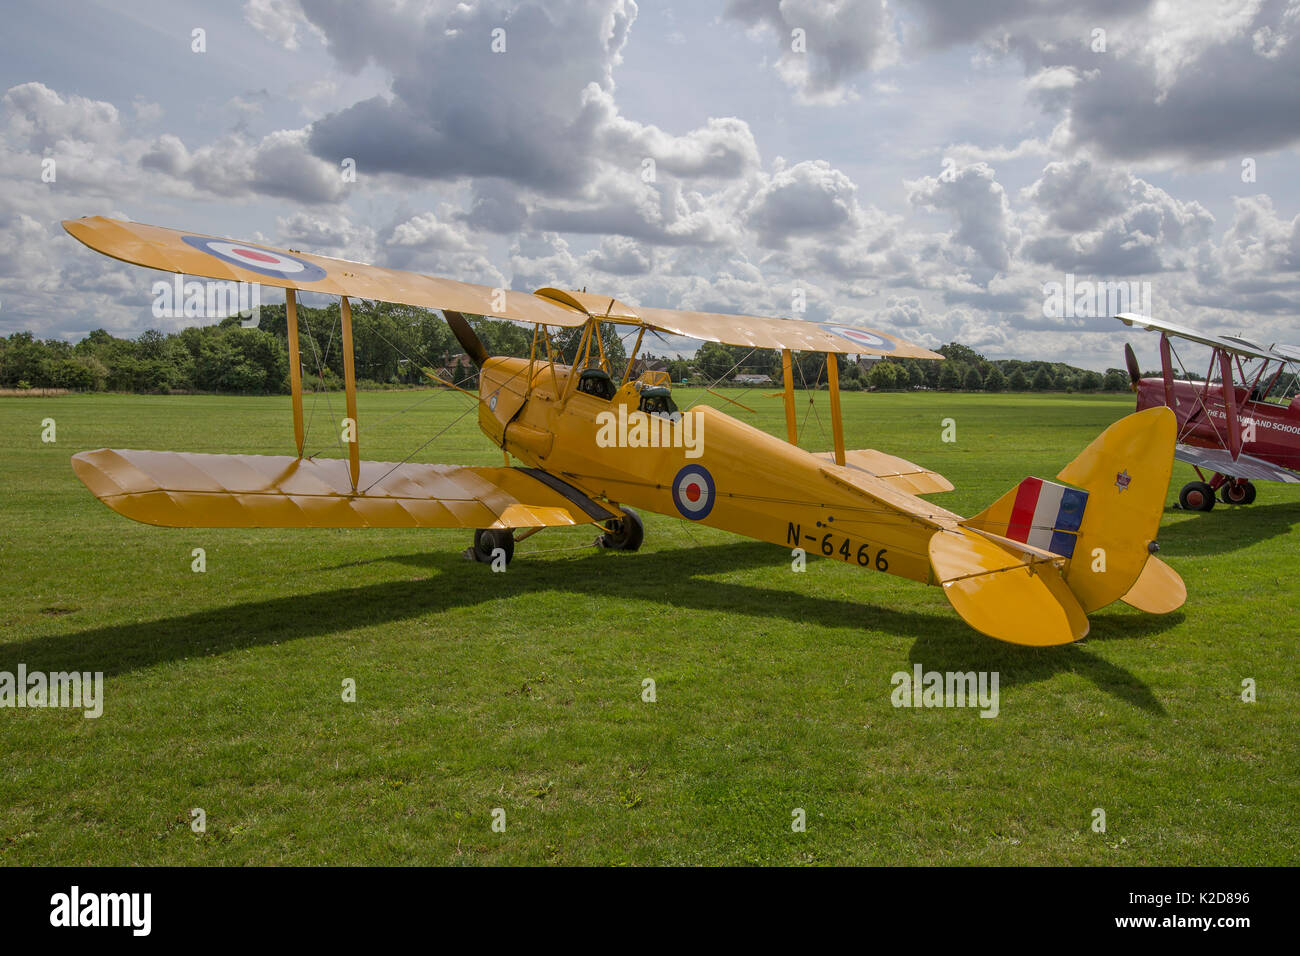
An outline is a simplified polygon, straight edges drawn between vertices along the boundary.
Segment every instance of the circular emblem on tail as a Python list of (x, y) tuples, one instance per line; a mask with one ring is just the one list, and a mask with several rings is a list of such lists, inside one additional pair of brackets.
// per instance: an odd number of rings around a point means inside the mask
[(716, 494), (714, 481), (708, 470), (702, 466), (692, 464), (684, 467), (678, 472), (673, 482), (672, 490), (674, 502), (681, 515), (691, 520), (701, 520), (711, 512)]
[(316, 282), (327, 276), (326, 270), (310, 262), (291, 255), (255, 246), (211, 238), (187, 235), (182, 237), (183, 241), (194, 248), (207, 253), (227, 263), (270, 277), (292, 279), (299, 282)]

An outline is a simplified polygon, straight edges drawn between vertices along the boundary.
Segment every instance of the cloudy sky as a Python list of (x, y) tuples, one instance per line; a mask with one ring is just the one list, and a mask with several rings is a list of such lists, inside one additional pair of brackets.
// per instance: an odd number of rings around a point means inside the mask
[(149, 328), (152, 273), (95, 255), (62, 233), (60, 219), (103, 214), (515, 288), (584, 287), (644, 305), (789, 316), (802, 289), (809, 318), (873, 326), (933, 347), (955, 338), (993, 357), (1055, 358), (1098, 369), (1116, 365), (1129, 338), (1154, 365), (1154, 343), (1104, 316), (1045, 316), (1045, 283), (1146, 282), (1154, 315), (1209, 330), (1242, 331), (1264, 341), (1300, 341), (1300, 0), (699, 0), (695, 2), (442, 0), (249, 0), (243, 3), (9, 1), (0, 57), (0, 329), (76, 339), (98, 326), (129, 335)]

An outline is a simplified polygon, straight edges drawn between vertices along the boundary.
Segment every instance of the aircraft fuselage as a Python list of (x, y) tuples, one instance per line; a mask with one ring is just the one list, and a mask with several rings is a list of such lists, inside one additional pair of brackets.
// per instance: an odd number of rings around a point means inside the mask
[[(1226, 447), (1227, 429), (1223, 387), (1217, 383), (1175, 380), (1167, 403), (1164, 382), (1162, 378), (1145, 378), (1137, 384), (1137, 410), (1168, 405), (1175, 413), (1181, 442), (1208, 448)], [(1292, 470), (1300, 469), (1300, 396), (1294, 397), (1288, 405), (1249, 400), (1247, 388), (1234, 386), (1235, 404), (1243, 438), (1242, 452)]]

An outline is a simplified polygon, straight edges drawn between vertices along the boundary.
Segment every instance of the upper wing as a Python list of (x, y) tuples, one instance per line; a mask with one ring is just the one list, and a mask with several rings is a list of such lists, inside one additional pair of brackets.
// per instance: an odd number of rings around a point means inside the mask
[(300, 459), (288, 456), (228, 455), (101, 449), (72, 456), (75, 473), (98, 498), (119, 514), (145, 523), (172, 527), (451, 528), (512, 528), (573, 525), (607, 520), (617, 516), (576, 489), (549, 474), (532, 469), (497, 467), (469, 467), (412, 463), (361, 462), (359, 493), (352, 493), (347, 459)]
[(607, 296), (548, 288), (531, 293), (493, 289), (485, 286), (338, 259), (101, 217), (63, 221), (64, 230), (92, 249), (122, 261), (169, 272), (411, 305), (562, 327), (582, 326), (589, 318), (634, 325), (708, 341), (765, 348), (939, 359), (943, 356), (881, 332), (855, 326), (774, 318), (634, 307)]
[(822, 324), (790, 319), (722, 314), (639, 307), (636, 311), (645, 325), (659, 330), (703, 340), (758, 348), (888, 356), (900, 358), (943, 359), (942, 355), (912, 344), (888, 334), (858, 326), (827, 323)]
[(1177, 324), (1132, 313), (1122, 313), (1115, 318), (1129, 326), (1166, 333), (1171, 336), (1202, 344), (1232, 353), (1270, 361), (1287, 361), (1285, 357), (1263, 348), (1238, 337), (1222, 337), (1200, 332)]
[(1292, 345), (1280, 344), (1276, 344), (1271, 347), (1272, 351), (1287, 361), (1293, 363), (1300, 363), (1300, 347)]
[(1192, 465), (1211, 469), (1216, 472), (1240, 479), (1300, 483), (1300, 475), (1283, 467), (1244, 453), (1233, 459), (1227, 450), (1180, 444), (1176, 444), (1175, 455), (1176, 459)]
[(867, 354), (903, 358), (944, 359), (942, 355), (914, 345), (892, 335), (858, 326), (830, 323), (821, 324), (784, 318), (698, 312), (628, 305), (614, 298), (592, 293), (543, 287), (535, 293), (603, 321), (638, 325), (672, 334), (731, 345), (780, 350)]
[(97, 217), (63, 221), (64, 230), (94, 250), (123, 261), (168, 272), (411, 305), (556, 326), (582, 326), (588, 316), (558, 302), (523, 292), (509, 292), (478, 285), (305, 253), (280, 250), (255, 243), (246, 243), (154, 226)]

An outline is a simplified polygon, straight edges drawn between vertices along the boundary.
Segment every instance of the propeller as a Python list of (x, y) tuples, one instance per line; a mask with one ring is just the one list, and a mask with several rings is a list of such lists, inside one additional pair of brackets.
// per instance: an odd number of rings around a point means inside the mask
[(444, 309), (443, 314), (449, 327), (469, 357), (480, 370), (488, 358), (487, 353), (482, 343), (469, 324), (464, 315), (458, 312)]
[(1131, 344), (1125, 343), (1125, 360), (1130, 379), (1130, 386), (1135, 391), (1141, 378), (1141, 371), (1134, 351)]

